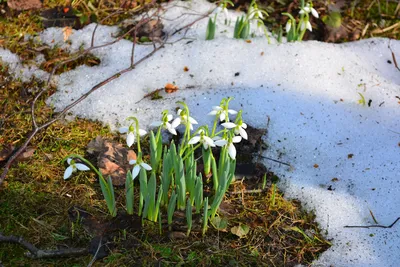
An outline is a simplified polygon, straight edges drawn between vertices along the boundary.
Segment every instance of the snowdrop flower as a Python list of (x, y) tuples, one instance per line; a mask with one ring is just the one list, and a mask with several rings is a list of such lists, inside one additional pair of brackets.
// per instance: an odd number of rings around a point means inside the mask
[(289, 19), (286, 24), (286, 25), (285, 29), (287, 33), (290, 32), (291, 27), (292, 23), (291, 19)]
[(162, 126), (163, 128), (168, 130), (171, 134), (176, 135), (177, 135), (177, 133), (174, 127), (173, 128), (170, 122), (173, 118), (173, 116), (172, 115), (167, 113), (168, 112), (163, 112), (163, 114), (162, 121), (158, 121), (154, 122), (149, 126), (157, 127)]
[(193, 130), (193, 124), (198, 124), (198, 122), (193, 118), (187, 115), (186, 112), (181, 109), (178, 109), (177, 113), (179, 117), (175, 118), (171, 125), (172, 128), (175, 128), (182, 123), (183, 124), (189, 124), (190, 130)]
[(264, 17), (261, 11), (262, 10), (259, 10), (257, 5), (254, 5), (254, 7), (252, 6), (250, 7), (248, 13), (249, 11), (249, 18), (248, 18), (249, 20), (256, 19), (261, 18), (259, 19), (264, 19)]
[(228, 10), (224, 4), (219, 5), (217, 8), (216, 7), (212, 13), (214, 14), (218, 14), (222, 12), (221, 11), (224, 13), (225, 17), (225, 18), (228, 22), (230, 20), (230, 16), (229, 15)]
[(229, 129), (234, 129), (235, 134), (240, 134), (240, 135), (242, 138), (247, 140), (248, 138), (247, 132), (244, 130), (247, 128), (247, 124), (245, 124), (241, 119), (237, 124), (230, 122), (222, 123), (221, 125), (226, 128)]
[(199, 143), (199, 142), (203, 144), (204, 149), (208, 150), (208, 147), (215, 147), (214, 141), (210, 137), (206, 136), (204, 130), (200, 130), (199, 133), (199, 135), (193, 137), (189, 140), (188, 144), (194, 144)]
[(231, 109), (227, 109), (227, 107), (223, 106), (214, 106), (213, 105), (212, 110), (208, 115), (215, 115), (219, 116), (220, 121), (229, 121), (228, 114), (230, 114), (234, 115), (238, 113), (237, 111)]
[(152, 167), (149, 165), (145, 163), (140, 160), (130, 160), (128, 164), (135, 165), (133, 169), (132, 170), (132, 179), (135, 179), (138, 175), (140, 171), (141, 168), (143, 168), (148, 171), (152, 170)]
[(306, 27), (309, 31), (312, 31), (312, 27), (310, 22), (307, 20), (303, 20), (301, 23), (300, 29), (303, 31)]
[[(127, 139), (126, 139), (128, 147), (131, 147), (135, 141), (136, 130), (133, 124), (132, 124), (128, 127), (123, 127), (119, 128), (119, 132), (122, 133), (127, 133)], [(148, 133), (145, 130), (139, 129), (139, 135), (142, 136)]]
[(76, 170), (84, 171), (91, 170), (87, 166), (81, 163), (75, 163), (75, 161), (73, 159), (69, 158), (67, 159), (67, 163), (71, 166), (67, 167), (67, 168), (64, 173), (64, 180), (68, 179), (72, 174), (72, 173), (78, 171)]
[(319, 14), (318, 13), (310, 4), (311, 3), (307, 3), (305, 7), (301, 10), (300, 10), (299, 14), (311, 13), (315, 18), (319, 18)]
[(235, 147), (234, 144), (235, 143), (239, 143), (242, 139), (242, 137), (240, 136), (235, 136), (229, 141), (220, 137), (216, 136), (215, 138), (214, 136), (214, 144), (221, 147), (226, 146), (227, 146), (228, 150), (228, 153), (231, 158), (231, 159), (235, 160), (237, 152)]

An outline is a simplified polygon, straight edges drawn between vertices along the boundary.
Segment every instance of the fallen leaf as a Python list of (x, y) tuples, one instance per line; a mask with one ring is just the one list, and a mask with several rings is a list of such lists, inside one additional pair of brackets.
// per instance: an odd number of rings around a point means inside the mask
[(261, 52), (261, 56), (265, 55), (264, 54), (264, 52)]
[(211, 223), (214, 227), (214, 228), (218, 230), (218, 231), (227, 232), (226, 228), (228, 223), (226, 219), (218, 216), (211, 219)]
[(249, 40), (245, 40), (246, 43), (252, 43), (252, 41), (248, 39)]
[(6, 146), (0, 151), (0, 162), (3, 161), (7, 160), (11, 155), (15, 147), (11, 144), (10, 144)]
[(231, 228), (231, 233), (241, 238), (247, 235), (248, 234), (250, 229), (249, 226), (242, 224), (238, 224), (240, 225)]
[(354, 154), (349, 154), (347, 155), (348, 159), (349, 159), (353, 158)]
[(67, 26), (62, 29), (63, 33), (63, 37), (65, 43), (69, 38), (72, 33), (72, 27)]
[(315, 168), (319, 168), (319, 165), (318, 164), (314, 164), (313, 167)]
[(176, 92), (179, 88), (176, 85), (169, 83), (168, 82), (165, 86), (165, 92), (168, 93), (172, 93)]
[(186, 65), (183, 70), (185, 71), (183, 72), (188, 72), (189, 70), (189, 69)]

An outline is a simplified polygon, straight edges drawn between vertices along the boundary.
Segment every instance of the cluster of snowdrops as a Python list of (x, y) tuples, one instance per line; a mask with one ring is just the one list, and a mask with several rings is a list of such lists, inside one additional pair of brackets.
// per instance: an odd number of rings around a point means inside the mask
[[(129, 125), (118, 130), (126, 135), (126, 141), (129, 148), (136, 142), (137, 158), (128, 162), (133, 166), (132, 171), (127, 173), (125, 186), (126, 202), (126, 212), (133, 215), (135, 207), (138, 215), (145, 219), (160, 223), (161, 230), (161, 214), (166, 211), (168, 225), (171, 226), (173, 221), (173, 215), (176, 209), (186, 212), (186, 217), (189, 235), (192, 227), (192, 212), (202, 214), (202, 230), (204, 235), (207, 228), (208, 222), (216, 217), (218, 208), (221, 203), (230, 184), (234, 178), (236, 163), (236, 152), (235, 144), (248, 138), (246, 130), (247, 126), (242, 120), (242, 111), (238, 112), (229, 108), (230, 98), (223, 98), (219, 106), (214, 106), (208, 115), (215, 116), (211, 131), (206, 124), (193, 131), (193, 125), (198, 124), (196, 120), (190, 116), (190, 110), (184, 102), (178, 102), (182, 107), (178, 109), (176, 118), (166, 110), (162, 112), (162, 120), (151, 124), (152, 127), (158, 127), (157, 131), (149, 133), (150, 162), (146, 163), (142, 152), (140, 138), (148, 133), (140, 128), (137, 118), (133, 117), (128, 118)], [(87, 160), (79, 155), (70, 155), (65, 158), (69, 165), (64, 173), (64, 179), (68, 179), (77, 170), (83, 171), (92, 170), (96, 172), (110, 215), (116, 216), (117, 212), (114, 190), (111, 177), (106, 178)], [(162, 134), (163, 129), (173, 135), (177, 135), (177, 129), (183, 125), (184, 131), (180, 142), (177, 146), (172, 140), (168, 145), (163, 145)], [(213, 194), (203, 198), (204, 182), (212, 184)], [(136, 206), (134, 202), (134, 184), (138, 177), (139, 183), (139, 199)], [(197, 167), (198, 160), (202, 160), (203, 169), (199, 171)], [(213, 151), (219, 151), (219, 158), (212, 153), (215, 146), (220, 148)], [(201, 156), (195, 159), (195, 152), (201, 150)], [(231, 121), (229, 116), (235, 116), (235, 120)]]
[[(303, 38), (306, 30), (312, 31), (312, 27), (310, 21), (310, 14), (316, 18), (319, 18), (318, 12), (314, 8), (311, 0), (306, 5), (304, 0), (300, 0), (300, 11), (298, 12), (299, 18), (296, 20), (292, 14), (286, 12), (281, 14), (288, 17), (288, 19), (285, 27), (286, 33), (286, 38), (288, 42), (301, 41)], [(233, 37), (239, 39), (248, 39), (251, 34), (251, 26), (252, 22), (256, 23), (257, 30), (265, 35), (270, 41), (268, 32), (263, 20), (269, 14), (264, 10), (258, 7), (256, 0), (252, 0), (246, 14), (236, 18), (236, 20)], [(224, 12), (225, 18), (225, 24), (228, 25), (232, 22), (227, 8), (229, 6), (234, 6), (233, 2), (229, 0), (221, 0), (209, 19), (206, 31), (206, 40), (211, 40), (215, 38), (217, 23), (217, 15)], [(277, 34), (277, 39), (280, 44), (282, 42), (283, 30), (281, 26)]]

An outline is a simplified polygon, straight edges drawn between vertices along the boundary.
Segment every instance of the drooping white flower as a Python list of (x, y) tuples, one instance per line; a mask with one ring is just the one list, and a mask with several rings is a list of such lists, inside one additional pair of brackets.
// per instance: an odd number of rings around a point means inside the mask
[(214, 136), (216, 137), (213, 137), (214, 144), (217, 146), (221, 147), (225, 146), (228, 142), (229, 141), (225, 139), (218, 136)]
[(239, 143), (242, 139), (242, 137), (240, 136), (236, 136), (232, 138), (231, 142), (229, 142), (228, 147), (228, 153), (231, 158), (231, 159), (235, 160), (236, 158), (236, 153), (237, 155), (236, 147), (235, 149), (234, 143)]
[[(135, 141), (136, 130), (133, 124), (132, 124), (128, 127), (123, 127), (119, 128), (119, 132), (122, 133), (127, 133), (127, 139), (126, 139), (128, 147), (131, 147)], [(139, 135), (142, 136), (148, 133), (145, 130), (139, 129)]]
[(312, 28), (311, 23), (307, 20), (303, 20), (301, 23), (300, 29), (303, 31), (306, 27), (309, 31), (313, 32), (312, 31)]
[(218, 14), (222, 12), (223, 12), (226, 20), (229, 21), (230, 19), (229, 13), (227, 8), (223, 5), (225, 4), (222, 4), (218, 6), (218, 7), (213, 10), (212, 14)]
[(249, 14), (249, 18), (248, 18), (249, 20), (256, 19), (261, 18), (259, 19), (264, 19), (264, 17), (260, 9), (255, 5), (255, 7), (250, 7), (248, 12)]
[(199, 143), (199, 142), (203, 144), (204, 149), (208, 150), (208, 147), (215, 147), (214, 140), (207, 136), (206, 135), (204, 131), (205, 130), (200, 130), (199, 133), (199, 135), (193, 137), (189, 140), (188, 144), (194, 144)]
[(215, 115), (219, 116), (220, 121), (226, 121), (228, 117), (228, 114), (230, 114), (234, 115), (238, 113), (237, 111), (230, 109), (229, 109), (224, 106), (223, 107), (219, 106), (214, 106), (213, 105), (212, 110), (208, 115), (212, 115), (215, 116)]
[(289, 19), (286, 24), (286, 25), (285, 29), (287, 33), (290, 32), (291, 27), (292, 23), (291, 19)]
[(248, 138), (247, 132), (244, 130), (247, 128), (247, 124), (241, 120), (236, 124), (231, 122), (223, 123), (221, 125), (226, 128), (229, 129), (234, 129), (235, 134), (238, 134), (243, 138), (247, 140)]
[(299, 14), (311, 13), (315, 18), (319, 18), (319, 14), (318, 13), (310, 4), (311, 3), (307, 3), (305, 7), (299, 11)]
[(68, 157), (67, 162), (70, 166), (65, 170), (63, 178), (64, 178), (64, 180), (68, 179), (72, 174), (72, 173), (78, 171), (76, 170), (85, 171), (90, 170), (90, 168), (85, 165), (81, 163), (76, 163), (73, 159), (69, 158)]
[(185, 113), (182, 109), (178, 109), (177, 113), (178, 117), (174, 119), (174, 120), (171, 125), (171, 127), (175, 129), (175, 128), (181, 124), (189, 124), (190, 129), (193, 130), (193, 124), (198, 124), (198, 122), (193, 118), (189, 116), (187, 116), (186, 111)]
[(132, 179), (135, 179), (138, 175), (140, 171), (141, 168), (143, 168), (148, 171), (152, 170), (152, 167), (149, 165), (141, 161), (139, 162), (136, 160), (130, 160), (128, 164), (135, 165), (133, 169), (132, 170)]
[(177, 133), (175, 129), (170, 122), (173, 118), (174, 117), (170, 114), (167, 114), (163, 115), (162, 121), (158, 121), (151, 123), (151, 125), (149, 126), (156, 127), (162, 126), (163, 128), (168, 130), (171, 134), (176, 135), (177, 135)]

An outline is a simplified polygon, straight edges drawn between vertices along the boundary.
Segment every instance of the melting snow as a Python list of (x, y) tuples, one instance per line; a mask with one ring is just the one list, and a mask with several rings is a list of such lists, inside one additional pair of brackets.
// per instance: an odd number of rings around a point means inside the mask
[[(170, 37), (176, 42), (169, 44), (133, 70), (99, 89), (71, 111), (75, 115), (102, 121), (114, 128), (124, 124), (128, 116), (138, 116), (142, 128), (160, 118), (162, 109), (175, 109), (176, 101), (183, 100), (191, 107), (192, 116), (202, 124), (211, 122), (211, 118), (205, 115), (224, 97), (232, 96), (231, 109), (243, 109), (243, 117), (245, 122), (255, 127), (265, 128), (270, 118), (266, 139), (270, 147), (263, 155), (289, 162), (294, 168), (289, 169), (284, 166), (268, 161), (264, 164), (282, 178), (281, 187), (288, 197), (300, 199), (307, 208), (315, 210), (319, 222), (329, 238), (333, 238), (333, 246), (314, 263), (319, 266), (397, 266), (400, 255), (400, 224), (390, 229), (348, 229), (344, 225), (365, 225), (374, 224), (370, 214), (370, 209), (380, 224), (389, 225), (400, 215), (400, 102), (400, 73), (391, 62), (392, 56), (388, 48), (389, 42), (396, 56), (400, 59), (400, 42), (386, 39), (371, 39), (338, 45), (311, 41), (299, 43), (276, 44), (262, 37), (253, 38), (250, 43), (232, 38), (232, 26), (224, 26), (221, 14), (215, 41), (204, 41), (207, 18), (195, 23), (188, 32), (185, 39), (179, 40), (183, 35)], [(48, 101), (58, 112), (93, 86), (120, 70), (129, 66), (132, 43), (126, 39), (92, 52), (101, 59), (100, 65), (92, 67), (82, 66), (58, 76), (58, 91)], [(213, 4), (202, 1), (170, 3), (163, 15), (166, 33), (170, 33), (198, 18), (197, 12), (202, 14), (213, 9)], [(71, 34), (71, 45), (64, 43), (61, 28), (49, 28), (40, 35), (41, 40), (51, 45), (61, 45), (75, 52), (82, 45), (89, 47), (94, 24)], [(27, 72), (22, 76), (26, 78), (32, 73), (40, 77), (45, 77), (42, 71), (32, 68), (23, 67), (17, 58), (8, 51), (0, 50), (1, 60), (12, 63), (16, 75), (22, 69)], [(174, 81), (180, 90), (157, 101), (142, 98), (147, 94)], [(112, 40), (117, 31), (116, 27), (98, 26), (94, 44), (98, 45)], [(134, 58), (138, 60), (153, 50), (151, 46), (137, 45)], [(359, 93), (363, 94), (368, 105), (358, 105)], [(234, 12), (232, 20), (240, 14)]]

